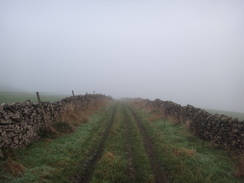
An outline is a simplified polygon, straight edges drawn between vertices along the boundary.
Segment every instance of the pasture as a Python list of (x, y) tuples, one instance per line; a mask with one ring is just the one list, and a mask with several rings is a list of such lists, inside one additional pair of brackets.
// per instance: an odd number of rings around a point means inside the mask
[(212, 114), (217, 114), (215, 113), (219, 114), (223, 114), (234, 118), (238, 118), (240, 121), (244, 121), (244, 113), (230, 111), (226, 111), (213, 109), (203, 109), (206, 110), (208, 112)]
[[(8, 104), (18, 102), (23, 102), (27, 100), (29, 100), (34, 103), (36, 103), (38, 102), (37, 97), (35, 92), (6, 92), (0, 91), (0, 103), (6, 103)], [(66, 97), (67, 97), (67, 95), (57, 94), (53, 93), (41, 92), (40, 91), (41, 101), (46, 102), (53, 102), (58, 101)]]

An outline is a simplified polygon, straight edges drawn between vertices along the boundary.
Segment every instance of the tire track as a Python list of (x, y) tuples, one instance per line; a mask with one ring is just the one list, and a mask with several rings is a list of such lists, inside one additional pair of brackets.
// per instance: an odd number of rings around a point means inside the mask
[(132, 112), (133, 117), (135, 120), (140, 132), (143, 141), (144, 147), (149, 158), (151, 168), (153, 171), (155, 175), (155, 183), (166, 183), (168, 182), (164, 173), (162, 169), (164, 168), (159, 164), (155, 155), (153, 151), (153, 147), (152, 142), (153, 142), (148, 133), (146, 129), (143, 125), (140, 118), (137, 113), (130, 109), (131, 114)]
[(112, 112), (112, 114), (109, 121), (106, 126), (104, 133), (103, 132), (102, 137), (97, 147), (94, 147), (92, 151), (88, 154), (91, 154), (86, 160), (81, 163), (81, 173), (79, 173), (72, 177), (72, 182), (77, 183), (88, 183), (94, 171), (95, 167), (95, 166), (101, 157), (102, 156), (105, 144), (106, 141), (110, 133), (111, 128), (114, 122), (115, 114), (116, 114), (117, 106), (114, 106), (114, 108)]
[(126, 135), (125, 139), (126, 143), (126, 150), (128, 166), (128, 176), (130, 177), (131, 181), (131, 182), (135, 182), (135, 176), (136, 172), (135, 169), (135, 165), (133, 164), (132, 147), (131, 141), (132, 135), (133, 134), (132, 130), (133, 126), (132, 128), (130, 121), (129, 123), (129, 118), (127, 113), (126, 112), (126, 108), (127, 107), (123, 106), (124, 125), (125, 125), (126, 132), (125, 136)]

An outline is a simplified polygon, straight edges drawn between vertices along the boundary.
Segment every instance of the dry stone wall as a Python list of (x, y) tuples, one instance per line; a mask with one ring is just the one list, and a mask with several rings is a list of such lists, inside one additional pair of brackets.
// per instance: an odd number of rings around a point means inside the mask
[(65, 107), (69, 105), (74, 106), (76, 110), (80, 110), (88, 106), (92, 102), (103, 100), (111, 100), (111, 98), (103, 95), (79, 95), (81, 96), (69, 97), (64, 99), (58, 102), (52, 103), (48, 102), (44, 102), (40, 104), (35, 104), (29, 101), (26, 101), (22, 103), (5, 104), (1, 104), (0, 109), (0, 157), (3, 156), (3, 152), (9, 149), (14, 149), (26, 146), (32, 142), (37, 140), (40, 138), (39, 129), (44, 126), (45, 122), (48, 124), (60, 120), (62, 116), (65, 111)]
[(150, 107), (163, 113), (164, 117), (174, 119), (178, 122), (187, 124), (191, 132), (192, 132), (197, 136), (204, 140), (212, 142), (216, 144), (220, 147), (224, 149), (228, 149), (243, 153), (244, 151), (244, 121), (240, 121), (225, 115), (213, 114), (215, 115), (209, 113), (204, 110), (190, 105), (182, 106), (173, 102), (169, 101), (164, 101), (157, 99), (155, 101), (145, 100), (145, 104)]

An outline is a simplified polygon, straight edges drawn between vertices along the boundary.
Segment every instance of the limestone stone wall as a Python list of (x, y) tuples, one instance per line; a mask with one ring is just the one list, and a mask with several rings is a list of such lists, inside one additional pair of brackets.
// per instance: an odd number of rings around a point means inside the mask
[(244, 152), (244, 121), (240, 121), (225, 115), (213, 114), (215, 115), (209, 113), (204, 110), (190, 105), (182, 106), (173, 102), (169, 101), (164, 101), (157, 99), (155, 101), (145, 100), (146, 104), (147, 105), (156, 110), (158, 110), (163, 113), (164, 117), (173, 119), (180, 123), (185, 123), (194, 134), (204, 140), (212, 142), (224, 149), (229, 149), (240, 152)]
[(35, 104), (29, 101), (26, 101), (22, 103), (5, 104), (1, 104), (0, 109), (0, 157), (3, 156), (3, 152), (7, 149), (14, 149), (24, 147), (34, 141), (40, 138), (39, 133), (39, 129), (44, 126), (45, 122), (48, 124), (60, 120), (65, 110), (66, 106), (70, 105), (74, 106), (76, 110), (80, 110), (86, 107), (92, 102), (103, 100), (111, 100), (111, 98), (103, 95), (79, 95), (81, 96), (69, 97), (64, 99), (58, 102), (52, 103), (48, 102), (44, 102), (40, 104)]

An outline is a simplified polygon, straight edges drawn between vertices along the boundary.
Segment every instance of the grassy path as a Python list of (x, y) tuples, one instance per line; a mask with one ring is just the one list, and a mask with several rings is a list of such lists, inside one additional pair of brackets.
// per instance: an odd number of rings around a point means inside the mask
[(155, 153), (154, 152), (153, 142), (152, 138), (148, 132), (147, 131), (146, 127), (144, 126), (140, 117), (137, 113), (133, 111), (132, 113), (135, 120), (139, 128), (142, 138), (144, 145), (145, 148), (150, 161), (151, 168), (153, 171), (155, 175), (155, 182), (159, 183), (163, 183), (168, 182), (165, 175), (163, 168), (163, 166), (159, 164)]
[[(142, 123), (137, 113), (125, 104), (119, 104), (118, 110), (113, 120), (114, 120), (113, 125), (108, 138), (105, 144), (103, 151), (104, 152), (100, 159), (97, 163), (95, 167), (94, 173), (89, 182), (130, 182), (147, 183), (152, 182), (161, 183), (168, 182), (164, 173), (162, 165), (158, 163), (157, 158), (155, 153), (154, 155), (152, 140)], [(85, 178), (84, 180), (79, 182), (85, 182)]]
[(140, 133), (138, 128), (130, 112), (126, 106), (121, 103), (118, 107), (118, 111), (115, 116), (113, 124), (108, 138), (105, 144), (104, 151), (103, 155), (97, 163), (92, 177), (90, 182), (128, 182), (139, 182), (143, 183), (154, 182), (154, 176), (151, 170), (149, 160), (148, 158), (142, 142)]
[(102, 154), (104, 149), (104, 145), (107, 139), (110, 132), (112, 126), (114, 122), (114, 117), (116, 112), (116, 108), (114, 106), (111, 116), (106, 125), (106, 127), (103, 133), (100, 134), (100, 136), (102, 136), (98, 144), (97, 143), (97, 148), (96, 145), (92, 148), (90, 152), (88, 154), (90, 155), (85, 159), (84, 159), (81, 165), (80, 169), (77, 174), (73, 177), (72, 181), (77, 183), (80, 182), (84, 183), (89, 182), (92, 174), (94, 170), (96, 164), (101, 157)]
[(239, 178), (235, 177), (235, 159), (228, 156), (226, 152), (220, 150), (207, 143), (204, 148), (201, 141), (192, 135), (182, 126), (176, 125), (161, 119), (157, 119), (152, 121), (146, 119), (154, 114), (139, 110), (125, 103), (119, 102), (93, 115), (88, 123), (83, 124), (77, 128), (75, 133), (65, 135), (55, 139), (44, 139), (34, 144), (23, 150), (18, 151), (11, 160), (16, 163), (25, 167), (22, 173), (15, 177), (8, 173), (4, 168), (5, 161), (0, 161), (0, 182), (23, 183), (35, 182), (40, 183), (52, 183), (56, 182), (63, 183), (85, 183), (89, 182), (94, 183), (126, 183), (130, 182), (141, 183), (190, 182), (204, 182), (225, 183), (230, 182), (237, 183), (243, 181)]

